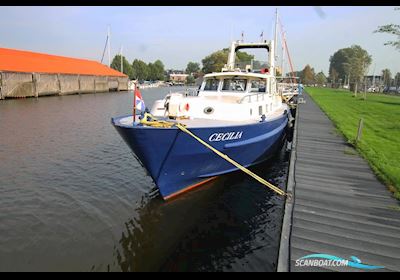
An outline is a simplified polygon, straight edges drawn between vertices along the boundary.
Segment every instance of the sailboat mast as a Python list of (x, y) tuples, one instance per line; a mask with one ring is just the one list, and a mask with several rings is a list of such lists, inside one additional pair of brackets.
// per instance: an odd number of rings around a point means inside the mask
[(285, 49), (283, 43), (282, 45), (282, 50), (281, 65), (281, 76), (284, 77), (284, 63)]
[(111, 57), (110, 42), (110, 26), (108, 26), (108, 37), (107, 35), (108, 39), (108, 65), (110, 68), (111, 62)]
[(123, 58), (122, 53), (123, 47), (121, 44), (120, 54), (120, 58), (121, 68), (120, 66), (121, 70), (121, 73), (123, 73)]
[[(277, 61), (277, 46), (278, 30), (278, 8), (276, 8), (275, 15), (275, 26), (274, 43), (274, 52), (275, 54), (274, 61)], [(274, 73), (276, 76), (276, 70), (274, 69), (275, 70)]]

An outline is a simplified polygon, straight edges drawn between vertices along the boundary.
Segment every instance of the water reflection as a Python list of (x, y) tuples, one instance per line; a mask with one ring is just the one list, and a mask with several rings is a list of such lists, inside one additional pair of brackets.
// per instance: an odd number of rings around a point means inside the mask
[[(109, 270), (137, 271), (275, 271), (281, 222), (283, 199), (270, 191), (256, 181), (240, 172), (236, 172), (228, 175), (221, 176), (198, 189), (180, 196), (170, 202), (165, 202), (157, 195), (156, 191), (144, 197), (140, 206), (135, 212), (139, 215), (126, 222), (125, 227), (114, 254), (115, 260), (113, 264), (109, 266)], [(265, 174), (264, 178), (281, 187), (285, 188), (288, 163), (288, 155), (285, 143), (274, 157), (267, 162), (251, 168), (258, 174)]]

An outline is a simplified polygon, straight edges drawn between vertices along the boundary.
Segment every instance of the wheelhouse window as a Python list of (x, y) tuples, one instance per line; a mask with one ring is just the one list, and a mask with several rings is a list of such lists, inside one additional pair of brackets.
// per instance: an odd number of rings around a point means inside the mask
[(223, 82), (222, 91), (227, 91), (242, 92), (246, 91), (247, 84), (247, 80), (245, 79), (230, 78), (228, 79), (224, 79)]
[(252, 80), (250, 83), (251, 89), (250, 87), (250, 92), (256, 92), (265, 93), (266, 91), (266, 81), (264, 80)]
[(204, 89), (202, 90), (207, 91), (216, 91), (218, 90), (219, 80), (217, 79), (207, 79), (205, 82)]

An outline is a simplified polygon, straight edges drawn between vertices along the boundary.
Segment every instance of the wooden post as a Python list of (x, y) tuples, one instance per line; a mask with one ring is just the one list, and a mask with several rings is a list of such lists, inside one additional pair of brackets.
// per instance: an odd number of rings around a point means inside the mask
[(359, 121), (358, 131), (357, 132), (356, 143), (358, 143), (361, 139), (362, 133), (363, 123), (363, 119), (362, 117)]

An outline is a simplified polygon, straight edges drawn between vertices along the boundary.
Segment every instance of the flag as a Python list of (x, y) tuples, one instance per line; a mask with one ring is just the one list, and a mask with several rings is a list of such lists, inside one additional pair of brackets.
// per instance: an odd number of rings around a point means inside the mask
[(135, 91), (134, 91), (136, 103), (135, 105), (136, 109), (140, 111), (144, 111), (146, 107), (144, 101), (140, 92), (138, 88), (136, 87), (135, 86)]

